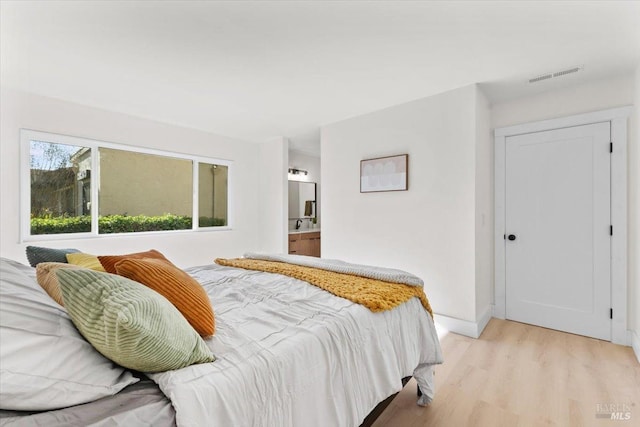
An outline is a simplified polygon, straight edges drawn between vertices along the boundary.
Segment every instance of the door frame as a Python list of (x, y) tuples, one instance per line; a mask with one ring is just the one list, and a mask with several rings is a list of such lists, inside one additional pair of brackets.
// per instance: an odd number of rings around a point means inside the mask
[(494, 179), (495, 191), (494, 210), (495, 214), (494, 225), (494, 258), (495, 262), (494, 307), (493, 316), (504, 320), (506, 313), (506, 301), (505, 260), (506, 244), (504, 238), (505, 233), (506, 159), (506, 138), (517, 135), (604, 122), (610, 122), (613, 147), (611, 158), (611, 222), (613, 226), (613, 235), (611, 241), (611, 306), (613, 310), (613, 317), (611, 325), (611, 342), (624, 345), (629, 345), (627, 329), (627, 119), (633, 110), (631, 106), (616, 108), (499, 128), (494, 129)]

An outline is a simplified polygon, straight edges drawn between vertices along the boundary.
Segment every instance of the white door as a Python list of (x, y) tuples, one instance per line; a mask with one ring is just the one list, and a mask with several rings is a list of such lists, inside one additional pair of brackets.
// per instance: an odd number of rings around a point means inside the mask
[(606, 340), (611, 340), (610, 306), (610, 124), (608, 122), (506, 137), (506, 272), (506, 318), (514, 320)]

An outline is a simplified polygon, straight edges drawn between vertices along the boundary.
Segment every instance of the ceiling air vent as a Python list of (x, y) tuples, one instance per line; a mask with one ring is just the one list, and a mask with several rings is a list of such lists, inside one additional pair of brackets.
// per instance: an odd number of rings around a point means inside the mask
[(546, 73), (542, 75), (529, 79), (529, 83), (535, 83), (541, 81), (550, 79), (563, 76), (570, 74), (575, 73), (583, 69), (584, 68), (579, 66), (551, 73)]
[(575, 73), (581, 70), (581, 67), (576, 67), (569, 69), (560, 71), (553, 73), (553, 77), (557, 77), (573, 73)]
[(544, 80), (553, 78), (553, 75), (551, 74), (546, 74), (539, 76), (531, 79), (530, 78), (529, 83), (533, 83), (538, 82)]

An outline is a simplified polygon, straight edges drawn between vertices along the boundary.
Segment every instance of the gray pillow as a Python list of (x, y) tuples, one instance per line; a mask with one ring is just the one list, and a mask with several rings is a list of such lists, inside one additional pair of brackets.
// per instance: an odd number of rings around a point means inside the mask
[(102, 356), (80, 335), (63, 308), (47, 295), (35, 281), (34, 269), (13, 261), (0, 259), (0, 354), (0, 409), (37, 411), (56, 409), (89, 402), (115, 394), (128, 385), (138, 381), (131, 373)]
[(31, 246), (26, 246), (26, 255), (30, 265), (33, 267), (42, 262), (52, 262), (67, 263), (66, 254), (80, 252), (79, 250), (70, 248), (64, 249), (59, 249)]
[(123, 366), (143, 372), (158, 372), (182, 368), (196, 363), (213, 362), (215, 358), (204, 341), (173, 304), (160, 294), (142, 284), (117, 275), (85, 269), (60, 269), (56, 271), (65, 306), (75, 325), (90, 343), (106, 357)]

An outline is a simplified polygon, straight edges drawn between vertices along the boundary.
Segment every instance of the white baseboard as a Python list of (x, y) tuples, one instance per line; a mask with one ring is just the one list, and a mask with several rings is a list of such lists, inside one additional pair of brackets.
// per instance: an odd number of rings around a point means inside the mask
[(629, 330), (630, 342), (630, 344), (634, 352), (639, 363), (640, 363), (640, 336), (639, 336), (637, 331)]
[(478, 320), (477, 322), (468, 321), (438, 314), (434, 314), (435, 323), (448, 331), (473, 338), (478, 338), (488, 323), (492, 316), (492, 308), (488, 306)]
[(477, 330), (477, 334), (478, 338), (480, 336), (492, 317), (493, 310), (493, 306), (488, 306), (480, 317), (477, 322), (478, 327)]

